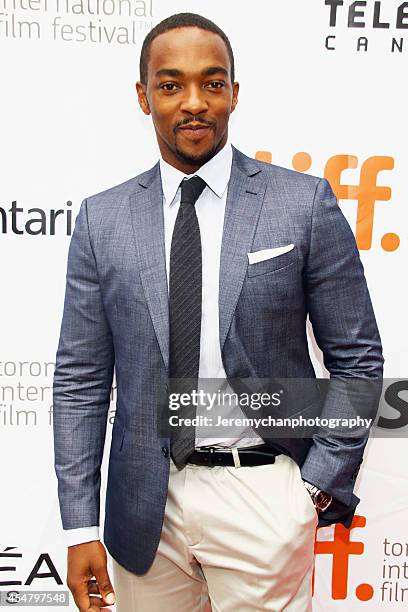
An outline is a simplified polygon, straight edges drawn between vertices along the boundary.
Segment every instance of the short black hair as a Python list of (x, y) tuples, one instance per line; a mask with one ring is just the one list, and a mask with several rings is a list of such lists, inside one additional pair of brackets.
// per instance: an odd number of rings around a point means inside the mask
[(177, 13), (165, 19), (155, 26), (146, 36), (143, 43), (140, 56), (140, 80), (145, 86), (147, 83), (148, 63), (150, 58), (150, 50), (153, 40), (159, 35), (170, 30), (185, 27), (197, 27), (204, 30), (212, 32), (220, 36), (227, 48), (231, 66), (231, 80), (234, 84), (235, 76), (234, 57), (231, 45), (229, 40), (225, 33), (214, 23), (210, 20), (200, 15), (193, 13)]

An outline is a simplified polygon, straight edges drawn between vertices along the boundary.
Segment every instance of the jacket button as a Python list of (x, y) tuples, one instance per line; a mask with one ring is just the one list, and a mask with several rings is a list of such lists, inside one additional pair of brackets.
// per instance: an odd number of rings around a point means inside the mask
[(168, 448), (166, 447), (162, 447), (162, 449), (161, 449), (164, 456), (167, 457), (169, 453)]

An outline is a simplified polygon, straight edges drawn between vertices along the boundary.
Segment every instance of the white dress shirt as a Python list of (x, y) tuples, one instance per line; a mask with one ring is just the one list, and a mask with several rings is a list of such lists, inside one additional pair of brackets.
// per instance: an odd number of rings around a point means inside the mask
[[(202, 251), (202, 315), (200, 349), (199, 379), (223, 379), (220, 385), (214, 386), (214, 391), (219, 389), (227, 393), (233, 393), (226, 380), (226, 374), (223, 366), (219, 336), (219, 278), (221, 246), (228, 185), (232, 167), (232, 149), (229, 141), (220, 151), (193, 174), (187, 175), (160, 158), (160, 169), (163, 193), (163, 204), (167, 282), (169, 286), (170, 255), (172, 234), (180, 204), (180, 183), (185, 177), (200, 176), (207, 184), (195, 205), (200, 230)], [(200, 428), (196, 429), (196, 447), (211, 445), (222, 447), (232, 447), (255, 446), (263, 443), (263, 439), (256, 435), (254, 431), (244, 427), (238, 427), (233, 430), (228, 430), (226, 437), (199, 437)], [(64, 530), (68, 546), (99, 539), (99, 526)], [(221, 414), (226, 417), (236, 417), (243, 414), (235, 404)], [(209, 414), (205, 409), (198, 407), (197, 414)]]

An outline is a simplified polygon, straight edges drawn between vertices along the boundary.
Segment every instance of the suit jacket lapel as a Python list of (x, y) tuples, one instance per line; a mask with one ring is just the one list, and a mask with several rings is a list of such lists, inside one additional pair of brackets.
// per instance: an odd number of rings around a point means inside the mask
[(169, 324), (168, 293), (166, 269), (163, 205), (163, 196), (160, 173), (159, 162), (153, 168), (139, 177), (139, 190), (132, 195), (130, 199), (131, 215), (142, 284), (150, 314), (166, 369), (168, 370), (169, 358)]
[(229, 329), (243, 283), (248, 263), (247, 253), (251, 250), (254, 234), (264, 197), (266, 186), (260, 178), (261, 173), (260, 169), (252, 160), (241, 153), (233, 146), (233, 160), (227, 196), (221, 251), (219, 295), (219, 322), (220, 344), (222, 350)]

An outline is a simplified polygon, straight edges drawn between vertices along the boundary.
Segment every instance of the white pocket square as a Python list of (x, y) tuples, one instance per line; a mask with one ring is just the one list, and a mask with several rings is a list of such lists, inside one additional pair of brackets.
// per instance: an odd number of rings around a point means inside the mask
[(288, 252), (294, 248), (294, 244), (290, 244), (285, 246), (261, 250), (253, 252), (247, 253), (249, 262), (249, 264), (257, 263), (268, 259), (273, 258)]

